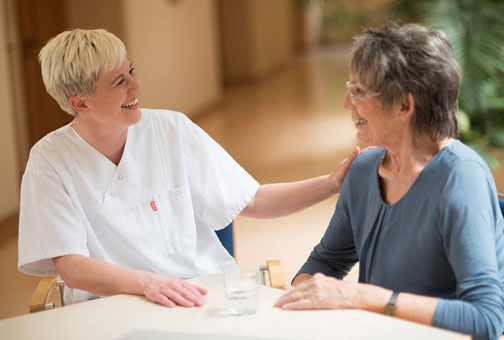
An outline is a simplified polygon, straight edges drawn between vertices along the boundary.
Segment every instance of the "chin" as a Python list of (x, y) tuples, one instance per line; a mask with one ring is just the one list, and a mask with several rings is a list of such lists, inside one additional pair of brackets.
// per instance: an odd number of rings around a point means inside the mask
[(373, 145), (371, 138), (367, 137), (369, 136), (364, 136), (358, 133), (356, 137), (359, 142), (365, 144)]
[(142, 116), (142, 113), (139, 107), (137, 109), (129, 113), (129, 114), (127, 117), (127, 119), (132, 125), (137, 123), (141, 120)]

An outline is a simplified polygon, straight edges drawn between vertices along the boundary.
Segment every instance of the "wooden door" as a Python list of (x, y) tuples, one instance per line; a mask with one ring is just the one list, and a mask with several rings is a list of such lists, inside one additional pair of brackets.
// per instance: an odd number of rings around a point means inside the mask
[(46, 91), (42, 80), (40, 66), (38, 60), (38, 54), (40, 50), (50, 38), (66, 29), (65, 20), (64, 0), (18, 0), (19, 30), (21, 37), (22, 47), (24, 82), (26, 92), (28, 123), (28, 132), (31, 145), (35, 144), (38, 140), (50, 132), (70, 122), (74, 118), (62, 110), (57, 103)]

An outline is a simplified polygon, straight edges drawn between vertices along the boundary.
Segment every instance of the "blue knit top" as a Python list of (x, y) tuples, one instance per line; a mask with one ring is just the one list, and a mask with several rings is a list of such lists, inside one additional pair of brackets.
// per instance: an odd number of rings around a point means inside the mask
[(342, 279), (356, 262), (360, 262), (359, 282), (373, 284), (393, 290), (440, 298), (431, 325), (473, 335), (473, 339), (496, 339), (502, 333), (504, 314), (504, 221), (500, 210), (493, 177), (485, 163), (476, 153), (459, 141), (455, 141), (440, 151), (421, 172), (407, 193), (396, 203), (389, 205), (382, 198), (379, 185), (378, 167), (386, 153), (385, 149), (377, 148), (364, 152), (353, 163), (344, 181), (335, 212), (323, 237), (298, 273), (313, 273), (319, 272)]

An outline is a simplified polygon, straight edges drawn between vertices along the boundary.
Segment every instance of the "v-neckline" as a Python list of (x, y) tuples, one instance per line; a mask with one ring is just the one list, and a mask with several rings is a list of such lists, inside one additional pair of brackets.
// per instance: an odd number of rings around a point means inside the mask
[(424, 173), (428, 171), (442, 154), (446, 152), (445, 150), (452, 148), (453, 145), (459, 141), (456, 140), (444, 147), (437, 153), (436, 153), (428, 163), (420, 172), (413, 183), (408, 190), (400, 199), (395, 202), (391, 204), (387, 203), (384, 199), (381, 191), (380, 184), (380, 178), (378, 170), (387, 152), (385, 148), (380, 160), (377, 164), (375, 168), (376, 180), (374, 181), (375, 189), (376, 190), (382, 205), (389, 207), (393, 207), (397, 206), (404, 200), (409, 196), (413, 194), (410, 193), (414, 191), (419, 184), (420, 180), (425, 176)]
[(113, 167), (114, 171), (121, 167), (121, 166), (125, 161), (125, 155), (127, 154), (128, 146), (128, 141), (130, 138), (130, 127), (127, 128), (127, 133), (125, 142), (122, 154), (118, 164), (117, 165), (107, 157), (89, 143), (73, 128), (71, 124), (69, 124), (69, 128), (72, 132), (83, 145), (97, 155), (101, 159)]

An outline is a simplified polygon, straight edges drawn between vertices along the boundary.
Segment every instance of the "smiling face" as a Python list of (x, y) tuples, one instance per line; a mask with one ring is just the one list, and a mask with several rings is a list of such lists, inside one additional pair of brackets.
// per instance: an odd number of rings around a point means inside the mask
[[(344, 109), (351, 111), (351, 116), (357, 130), (357, 139), (361, 142), (368, 144), (379, 146), (385, 146), (387, 143), (387, 138), (393, 130), (393, 122), (388, 115), (384, 112), (378, 95), (371, 91), (367, 91), (359, 81), (356, 75), (352, 72), (350, 75), (349, 88), (346, 94), (343, 104)], [(354, 97), (353, 101), (351, 96)]]
[(94, 94), (84, 99), (86, 110), (81, 114), (84, 115), (95, 124), (112, 128), (126, 128), (131, 125), (136, 124), (141, 118), (141, 113), (138, 102), (138, 95), (141, 89), (141, 86), (130, 61), (126, 59), (119, 67), (113, 70), (102, 73), (98, 78)]

